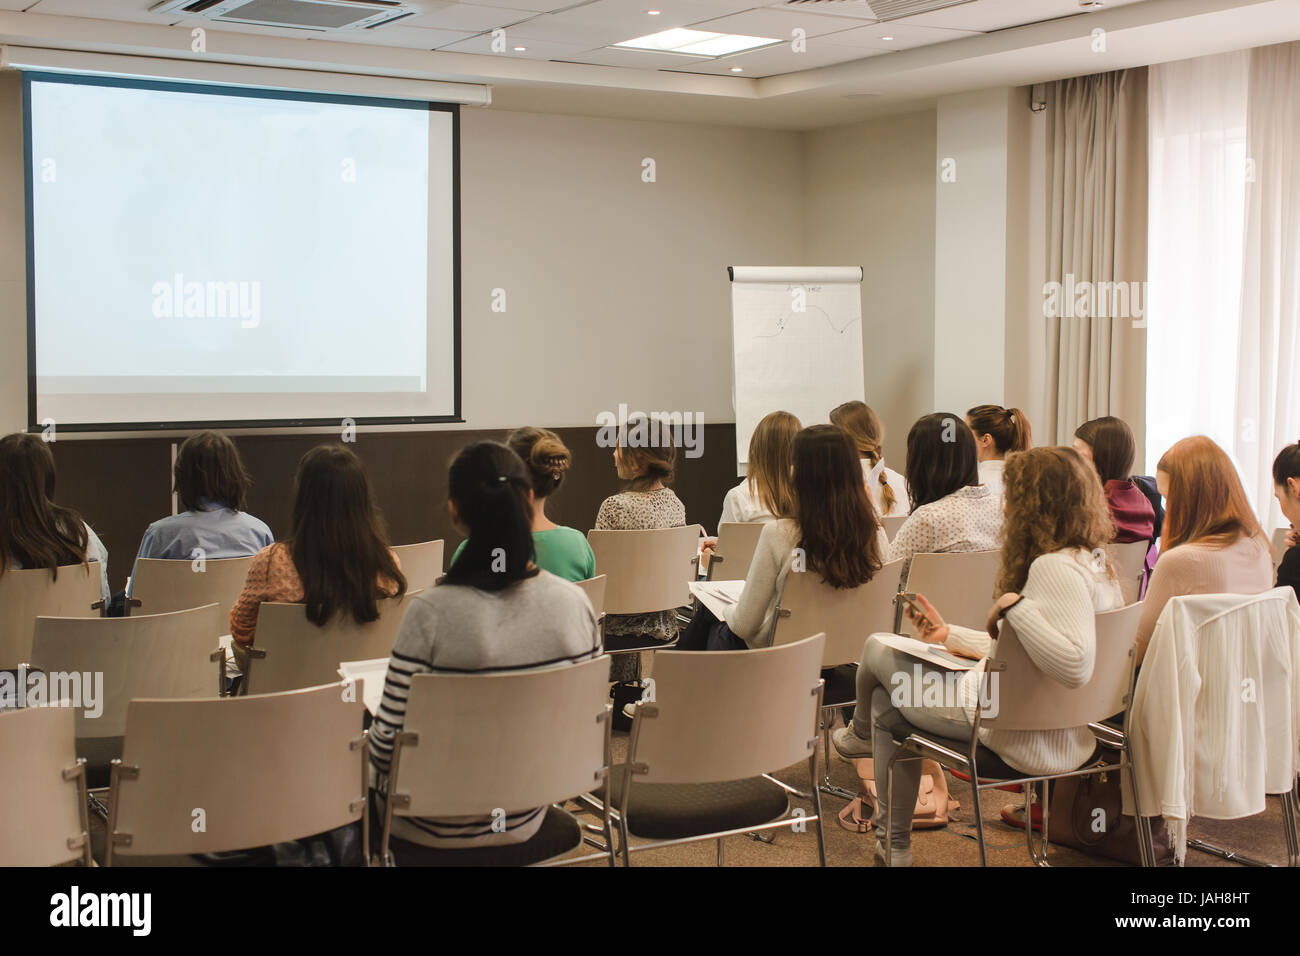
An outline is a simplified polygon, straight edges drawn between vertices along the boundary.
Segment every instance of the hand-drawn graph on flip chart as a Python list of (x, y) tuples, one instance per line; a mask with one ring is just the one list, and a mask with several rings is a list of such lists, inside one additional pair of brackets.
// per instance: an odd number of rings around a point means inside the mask
[(804, 425), (828, 422), (830, 409), (843, 402), (864, 397), (861, 297), (862, 267), (733, 267), (728, 268), (732, 283), (733, 331), (733, 393), (739, 473), (744, 471), (751, 434), (762, 416), (783, 409), (796, 415)]

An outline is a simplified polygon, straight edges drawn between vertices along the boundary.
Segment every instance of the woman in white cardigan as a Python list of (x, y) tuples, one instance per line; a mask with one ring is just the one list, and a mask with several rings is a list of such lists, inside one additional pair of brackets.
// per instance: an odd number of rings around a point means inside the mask
[[(981, 674), (994, 646), (1002, 618), (1011, 621), (1028, 656), (1039, 669), (1066, 687), (1080, 687), (1091, 678), (1095, 653), (1095, 613), (1121, 607), (1123, 596), (1103, 550), (1113, 536), (1113, 525), (1096, 472), (1072, 449), (1044, 446), (1010, 457), (1005, 468), (1007, 509), (997, 590), (1003, 592), (989, 611), (987, 633), (947, 623), (922, 595), (916, 596), (925, 616), (908, 611), (922, 638), (980, 663), (955, 684), (955, 698), (934, 706), (925, 676), (932, 667), (921, 664), (922, 684), (914, 688), (917, 660), (868, 638), (857, 677), (858, 705), (851, 725), (833, 734), (835, 749), (846, 759), (873, 755), (880, 804), (875, 823), (883, 827), (888, 796), (888, 764), (897, 749), (891, 732), (906, 723), (944, 737), (968, 739), (978, 703)], [(1085, 726), (1055, 731), (981, 731), (981, 741), (1009, 765), (1028, 774), (1055, 773), (1077, 769), (1095, 749), (1091, 731)], [(896, 806), (910, 809), (916, 801), (921, 763), (908, 760), (895, 763), (893, 793)], [(893, 866), (910, 866), (911, 813), (893, 814), (891, 840)], [(883, 861), (886, 848), (879, 841), (875, 855)]]

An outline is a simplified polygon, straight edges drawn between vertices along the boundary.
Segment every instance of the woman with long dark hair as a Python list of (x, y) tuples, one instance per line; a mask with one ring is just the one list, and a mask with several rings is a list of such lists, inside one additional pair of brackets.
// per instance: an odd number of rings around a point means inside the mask
[[(473, 674), (553, 666), (588, 660), (603, 653), (593, 608), (580, 588), (536, 566), (532, 531), (534, 494), (526, 464), (505, 445), (483, 440), (466, 446), (453, 461), (449, 475), (449, 515), (469, 537), (441, 583), (412, 598), (395, 641), (380, 707), (370, 729), (370, 755), (379, 802), (385, 798), (394, 739), (404, 726), (405, 709), (412, 676), (427, 673)], [(419, 845), (443, 848), (525, 842), (539, 831), (547, 808), (505, 808), (505, 816), (461, 817), (451, 819), (393, 818), (398, 862), (419, 862)]]
[(337, 616), (346, 616), (360, 625), (379, 619), (379, 600), (404, 593), (407, 583), (390, 545), (361, 460), (347, 447), (333, 443), (311, 449), (300, 460), (293, 484), (293, 503), (289, 536), (259, 552), (250, 566), (242, 593), (230, 613), (231, 637), (243, 649), (253, 645), (259, 606), (265, 602), (305, 603), (307, 620), (322, 627)]
[(1093, 465), (1101, 480), (1116, 529), (1116, 543), (1126, 543), (1154, 539), (1156, 519), (1153, 504), (1132, 478), (1131, 471), (1136, 455), (1136, 444), (1130, 425), (1115, 416), (1105, 416), (1082, 423), (1076, 430), (1073, 445), (1074, 449)]

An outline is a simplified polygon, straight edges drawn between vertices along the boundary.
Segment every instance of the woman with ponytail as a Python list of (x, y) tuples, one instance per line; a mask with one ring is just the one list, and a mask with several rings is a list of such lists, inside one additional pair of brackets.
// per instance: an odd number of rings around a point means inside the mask
[(1003, 492), (1003, 468), (1007, 454), (1028, 450), (1032, 444), (1032, 435), (1029, 421), (1018, 408), (1007, 409), (997, 405), (985, 404), (970, 409), (966, 415), (966, 422), (975, 438), (977, 452), (980, 483), (988, 486), (996, 495), (1001, 496)]
[(849, 401), (838, 406), (830, 412), (830, 422), (848, 434), (856, 446), (862, 465), (867, 488), (880, 517), (902, 517), (911, 513), (903, 475), (885, 466), (883, 454), (883, 429), (874, 411), (862, 401)]
[[(531, 531), (534, 549), (534, 561), (538, 567), (568, 581), (585, 580), (595, 576), (594, 555), (583, 533), (575, 529), (558, 525), (545, 514), (546, 501), (560, 486), (571, 464), (571, 454), (559, 436), (549, 430), (530, 426), (514, 430), (507, 436), (506, 444), (525, 464), (533, 492), (531, 502)], [(462, 542), (452, 557), (453, 564), (464, 550), (467, 542)]]
[[(508, 447), (497, 442), (481, 441), (466, 446), (453, 461), (449, 474), (449, 516), (469, 536), (442, 581), (412, 598), (393, 647), (380, 707), (370, 728), (370, 755), (378, 804), (382, 813), (395, 736), (402, 731), (412, 675), (429, 673), (473, 674), (546, 667), (585, 661), (603, 653), (591, 603), (577, 586), (543, 570), (535, 564), (533, 539), (534, 495), (528, 466)], [(420, 845), (444, 848), (524, 843), (540, 830), (547, 808), (506, 808), (504, 819), (494, 815), (442, 819), (396, 818), (392, 822), (397, 863), (420, 864)]]

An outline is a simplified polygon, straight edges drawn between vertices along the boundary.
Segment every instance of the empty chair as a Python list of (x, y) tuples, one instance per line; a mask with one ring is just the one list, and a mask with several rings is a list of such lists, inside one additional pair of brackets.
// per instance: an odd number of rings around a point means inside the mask
[(78, 565), (60, 567), (56, 579), (48, 569), (9, 570), (0, 576), (0, 669), (10, 669), (29, 661), (36, 618), (41, 615), (68, 617), (98, 617), (100, 612), (92, 607), (101, 600), (101, 577), (97, 561), (86, 566)]
[(131, 584), (131, 598), (127, 603), (128, 614), (138, 608), (138, 613), (156, 614), (204, 606), (215, 603), (227, 613), (239, 597), (253, 556), (195, 561), (138, 558)]
[[(1130, 745), (1124, 735), (1102, 726), (1101, 722), (1127, 707), (1135, 664), (1136, 632), (1142, 605), (1134, 604), (1096, 615), (1096, 644), (1093, 673), (1087, 683), (1072, 689), (1048, 676), (1033, 663), (1010, 622), (1004, 619), (992, 658), (986, 664), (970, 738), (943, 738), (909, 725), (892, 733), (899, 746), (888, 767), (891, 789), (895, 764), (899, 759), (932, 758), (948, 769), (957, 769), (970, 776), (981, 866), (988, 865), (980, 803), (980, 792), (1024, 780), (1026, 820), (1030, 813), (1031, 793), (1036, 780), (1046, 791), (1046, 780), (1132, 768)], [(1100, 762), (1096, 753), (1079, 768), (1059, 775), (1026, 774), (1011, 767), (979, 741), (980, 729), (1036, 731), (1060, 730), (1089, 726), (1120, 752), (1119, 763)], [(1033, 861), (1046, 866), (1050, 822), (1045, 799), (1041, 845), (1035, 845), (1033, 827), (1026, 827), (1026, 842)], [(884, 832), (889, 834), (890, 818), (895, 809), (892, 798), (888, 802)], [(1123, 782), (1131, 787), (1132, 773), (1122, 773)], [(892, 854), (892, 841), (884, 840), (887, 856)]]
[(721, 524), (714, 552), (708, 562), (707, 576), (709, 580), (745, 580), (764, 525), (760, 522), (732, 523)]
[(907, 519), (908, 516), (887, 516), (880, 519), (887, 536), (892, 541), (897, 534), (902, 525)]
[[(918, 553), (913, 556), (906, 586), (907, 591), (925, 595), (947, 623), (982, 629), (986, 626), (988, 612), (994, 601), (994, 585), (1001, 558), (1000, 550), (968, 552)], [(904, 618), (900, 602), (895, 623), (901, 627)]]
[(73, 712), (67, 707), (35, 707), (0, 713), (0, 764), (5, 770), (0, 776), (0, 867), (57, 865), (80, 860), (86, 865), (92, 864), (87, 813), (87, 797), (83, 763), (75, 756)]
[[(655, 700), (638, 702), (625, 764), (612, 767), (608, 800), (603, 792), (592, 803), (617, 810), (622, 861), (629, 866), (631, 853), (667, 844), (716, 839), (718, 865), (724, 863), (723, 840), (727, 836), (794, 825), (797, 833), (803, 832), (802, 824), (815, 822), (819, 862), (825, 866), (825, 852), (816, 769), (816, 738), (819, 716), (824, 635), (818, 634), (790, 644), (754, 650), (707, 652), (667, 651), (657, 655), (655, 665)], [(789, 815), (789, 789), (762, 775), (807, 759), (814, 813)], [(653, 841), (644, 845), (630, 845), (633, 836)]]
[(127, 857), (152, 858), (241, 850), (307, 837), (360, 821), (364, 857), (368, 857), (368, 755), (363, 731), (360, 694), (347, 693), (349, 687), (337, 682), (321, 687), (249, 697), (184, 700), (134, 700), (128, 705), (123, 759), (114, 761), (105, 862), (111, 866)]
[[(698, 562), (697, 548), (699, 529), (696, 524), (670, 528), (642, 530), (593, 529), (587, 533), (595, 558), (597, 576), (607, 576), (604, 613), (615, 615), (643, 614), (674, 610), (692, 602), (688, 584), (695, 579)], [(649, 645), (615, 641), (607, 644), (607, 651), (615, 653), (664, 646), (660, 644)]]
[(576, 582), (577, 586), (582, 590), (587, 597), (596, 616), (597, 623), (603, 635), (605, 593), (607, 580), (607, 575), (599, 575), (590, 579)]
[(1146, 556), (1152, 543), (1147, 540), (1111, 544), (1110, 548), (1117, 576), (1125, 604), (1132, 604), (1139, 600), (1142, 584), (1145, 577), (1145, 566)]
[[(822, 667), (826, 685), (823, 697), (822, 729), (825, 753), (829, 759), (830, 709), (856, 703), (856, 685), (851, 674), (833, 670), (847, 664), (856, 665), (861, 659), (865, 642), (871, 633), (892, 631), (895, 614), (895, 602), (903, 561), (899, 559), (883, 566), (869, 582), (852, 589), (835, 589), (828, 585), (815, 572), (790, 573), (774, 617), (772, 645), (791, 643), (817, 633), (825, 633)], [(856, 794), (830, 784), (828, 765), (823, 765), (822, 791), (851, 800)]]
[(75, 730), (78, 754), (86, 758), (93, 786), (101, 786), (110, 761), (120, 755), (128, 701), (143, 697), (196, 698), (223, 692), (224, 679), (219, 638), (228, 629), (226, 612), (214, 603), (203, 607), (154, 615), (138, 615), (127, 618), (37, 618), (31, 660), (32, 666), (46, 674), (54, 698), (57, 685), (74, 696)]
[[(409, 860), (420, 865), (530, 865), (576, 850), (583, 842), (582, 828), (571, 814), (550, 806), (589, 793), (605, 784), (608, 769), (609, 729), (608, 660), (602, 657), (578, 664), (510, 672), (463, 675), (417, 674), (411, 679), (403, 730), (396, 737), (390, 771), (389, 798), (385, 804), (379, 857), (389, 864), (392, 816), (433, 818), (478, 817), (549, 807), (541, 829), (527, 842), (479, 847), (439, 848), (400, 842), (395, 846), (397, 865)], [(580, 858), (614, 860), (608, 814), (602, 819), (606, 853)]]
[(403, 596), (378, 600), (379, 619), (365, 624), (358, 624), (345, 614), (337, 616), (322, 628), (307, 620), (304, 604), (266, 602), (260, 605), (254, 647), (247, 649), (248, 659), (244, 672), (244, 693), (264, 694), (320, 685), (337, 679), (339, 664), (344, 661), (366, 660), (390, 656), (408, 599), (419, 592), (412, 589)]
[(443, 573), (444, 547), (444, 539), (397, 546), (391, 549), (398, 558), (403, 573), (407, 580), (408, 591), (415, 592), (433, 586)]

